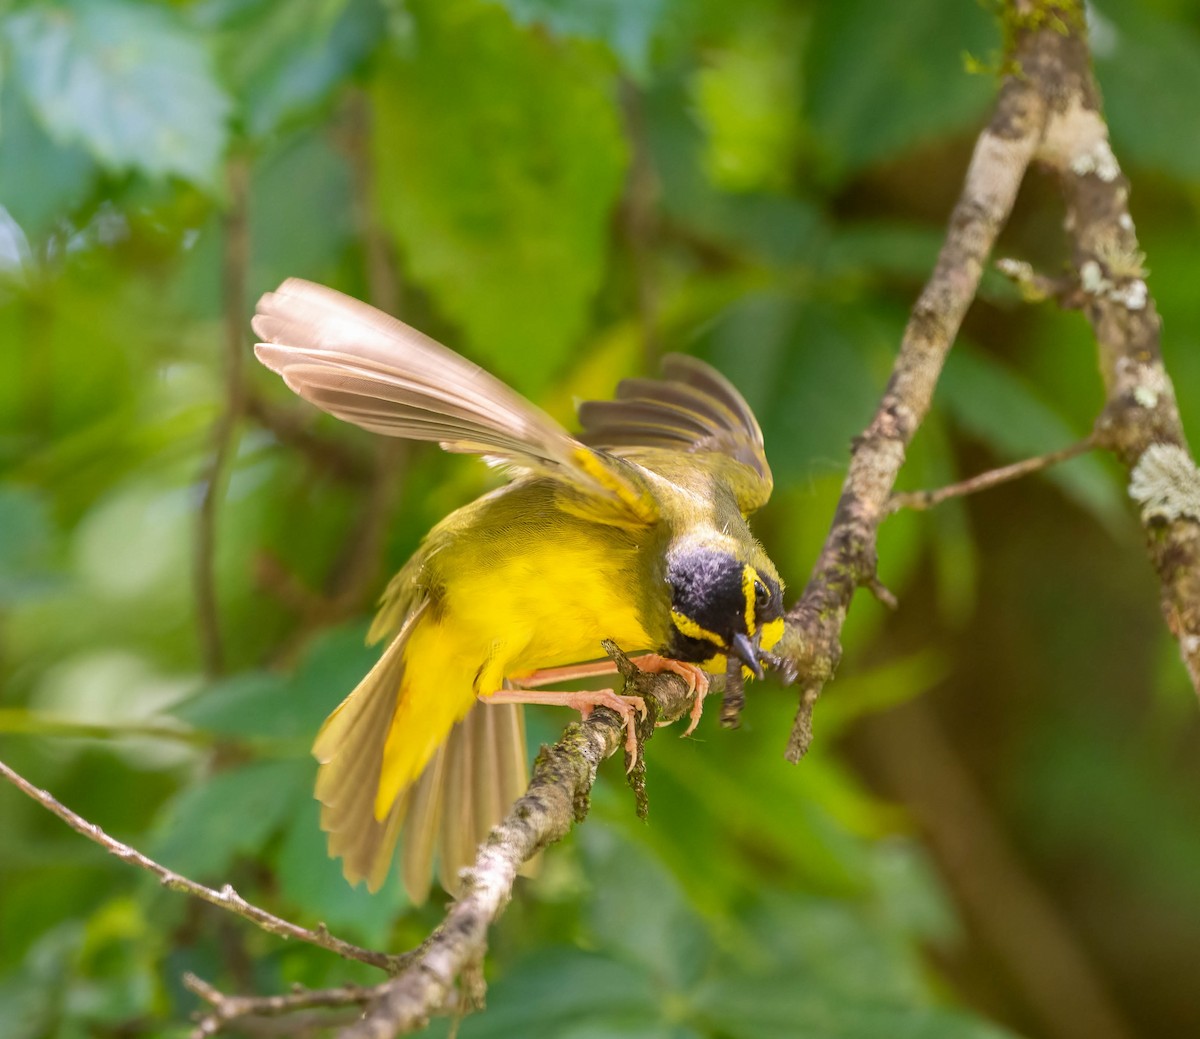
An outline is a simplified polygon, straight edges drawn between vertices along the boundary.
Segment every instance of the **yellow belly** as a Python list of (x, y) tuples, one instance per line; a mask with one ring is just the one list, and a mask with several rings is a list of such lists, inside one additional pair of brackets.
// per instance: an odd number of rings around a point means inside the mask
[(445, 623), (454, 625), (465, 649), (468, 643), (481, 669), (472, 692), (485, 695), (500, 688), (505, 678), (533, 670), (587, 660), (602, 656), (601, 639), (611, 639), (629, 651), (651, 648), (651, 641), (635, 608), (636, 592), (614, 567), (605, 567), (603, 554), (583, 547), (559, 544), (541, 546), (535, 564), (525, 555), (510, 559), (489, 570), (464, 573), (448, 585), (445, 598)]
[(415, 781), (454, 725), (472, 708), (478, 698), (501, 690), (506, 678), (535, 670), (597, 658), (603, 654), (601, 640), (610, 638), (628, 652), (657, 648), (636, 610), (638, 595), (632, 579), (634, 561), (578, 539), (543, 539), (501, 554), (460, 550), (446, 555), (457, 560), (453, 571), (442, 558), (440, 593), (417, 620), (408, 636), (402, 687), (388, 733), (375, 809), (377, 819), (386, 815), (396, 797)]

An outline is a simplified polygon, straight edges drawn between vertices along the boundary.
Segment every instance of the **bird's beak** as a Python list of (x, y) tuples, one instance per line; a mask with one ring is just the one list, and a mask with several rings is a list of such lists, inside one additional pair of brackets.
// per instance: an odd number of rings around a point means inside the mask
[(735, 654), (752, 672), (757, 679), (762, 679), (764, 674), (760, 658), (761, 651), (757, 639), (752, 641), (747, 635), (739, 633), (734, 636), (732, 642), (732, 649)]

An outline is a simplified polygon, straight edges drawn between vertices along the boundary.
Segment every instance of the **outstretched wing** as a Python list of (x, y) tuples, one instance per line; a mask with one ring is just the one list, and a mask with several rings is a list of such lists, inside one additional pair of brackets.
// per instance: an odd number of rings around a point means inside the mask
[(663, 360), (663, 380), (627, 379), (618, 384), (615, 401), (582, 401), (578, 411), (584, 430), (581, 441), (604, 452), (635, 459), (640, 449), (655, 448), (705, 455), (707, 464), (730, 485), (744, 514), (749, 514), (767, 502), (774, 483), (765, 454), (762, 433), (755, 416), (735, 387), (720, 373), (703, 362), (690, 356), (671, 354)]
[(617, 463), (583, 445), (540, 409), (476, 365), (414, 329), (368, 305), (329, 288), (298, 279), (290, 279), (260, 299), (252, 327), (261, 339), (255, 353), (262, 363), (278, 373), (294, 392), (331, 414), (379, 434), (438, 442), (445, 450), (484, 454), (520, 469), (556, 478), (581, 496), (595, 519), (620, 524), (649, 524), (658, 517), (652, 501)]

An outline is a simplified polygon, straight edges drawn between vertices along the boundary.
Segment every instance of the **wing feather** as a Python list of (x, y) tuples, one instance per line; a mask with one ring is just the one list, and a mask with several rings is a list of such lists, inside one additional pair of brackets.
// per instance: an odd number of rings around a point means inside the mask
[(262, 340), (255, 348), (260, 362), (279, 374), (294, 392), (335, 416), (380, 434), (437, 442), (446, 450), (484, 454), (523, 471), (531, 471), (560, 480), (599, 521), (643, 526), (658, 518), (651, 498), (619, 461), (595, 452), (567, 433), (556, 421), (486, 371), (409, 326), (361, 302), (329, 288), (291, 278), (260, 300), (252, 328)]
[(615, 401), (582, 401), (578, 411), (584, 430), (581, 441), (601, 451), (635, 460), (647, 449), (661, 449), (706, 455), (713, 471), (728, 482), (743, 513), (753, 512), (769, 499), (773, 484), (758, 421), (738, 391), (724, 376), (697, 358), (674, 354), (664, 359), (662, 380), (626, 379), (618, 385)]

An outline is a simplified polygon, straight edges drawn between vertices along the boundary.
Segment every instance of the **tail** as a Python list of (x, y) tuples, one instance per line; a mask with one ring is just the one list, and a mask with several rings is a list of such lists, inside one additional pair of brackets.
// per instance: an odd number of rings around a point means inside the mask
[[(428, 897), (435, 854), (443, 887), (455, 894), (459, 870), (473, 862), (478, 845), (527, 786), (527, 765), (522, 707), (515, 705), (475, 705), (456, 723), (453, 711), (446, 712), (446, 686), (423, 695), (413, 695), (405, 674), (406, 648), (424, 609), (416, 609), (371, 671), (324, 723), (312, 750), (320, 763), (315, 794), (321, 805), (321, 826), (328, 834), (329, 855), (343, 858), (343, 874), (352, 885), (365, 879), (369, 890), (376, 891), (386, 878), (403, 827), (403, 880), (410, 899), (418, 904)], [(388, 776), (413, 775), (381, 799)], [(401, 719), (418, 739), (407, 743), (394, 724)]]

